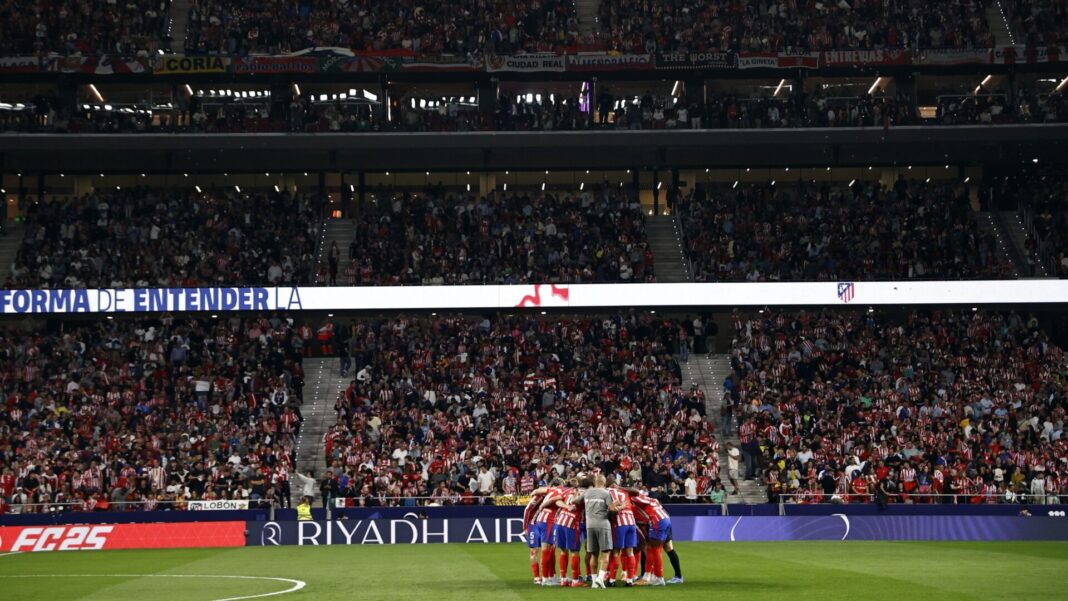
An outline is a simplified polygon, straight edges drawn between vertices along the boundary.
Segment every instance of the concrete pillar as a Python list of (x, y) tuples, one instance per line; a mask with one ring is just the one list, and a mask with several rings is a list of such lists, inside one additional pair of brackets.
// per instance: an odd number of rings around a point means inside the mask
[(496, 175), (493, 173), (481, 173), (479, 176), (479, 195), (483, 197), (488, 197), (496, 190)]

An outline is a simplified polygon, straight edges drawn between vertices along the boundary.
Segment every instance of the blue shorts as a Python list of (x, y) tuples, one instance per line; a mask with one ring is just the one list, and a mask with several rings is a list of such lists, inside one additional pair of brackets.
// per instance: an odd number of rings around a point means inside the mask
[(553, 543), (559, 549), (571, 552), (576, 552), (580, 550), (579, 536), (579, 532), (568, 527), (555, 525), (553, 531)]
[(651, 523), (649, 527), (649, 539), (664, 542), (672, 540), (671, 524), (670, 519), (662, 519), (657, 524), (655, 528)]
[(634, 525), (621, 525), (614, 528), (613, 549), (617, 550), (629, 548), (634, 548), (638, 546), (638, 538), (637, 527)]
[(539, 548), (544, 544), (552, 544), (549, 535), (547, 522), (535, 522), (530, 525), (528, 536), (528, 546), (531, 548)]

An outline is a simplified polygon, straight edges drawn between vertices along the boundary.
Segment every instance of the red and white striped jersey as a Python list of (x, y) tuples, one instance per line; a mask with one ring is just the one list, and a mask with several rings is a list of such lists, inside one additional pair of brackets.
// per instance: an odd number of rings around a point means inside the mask
[[(553, 520), (558, 508), (551, 506), (541, 508), (535, 517), (535, 522), (543, 522), (547, 523)], [(550, 487), (546, 494), (546, 498), (553, 497), (558, 497), (563, 498), (567, 493), (567, 489), (562, 487)]]
[(633, 509), (629, 493), (623, 490), (612, 488), (609, 491), (613, 502), (617, 504), (620, 508), (613, 520), (613, 527), (632, 525), (636, 525)]
[(631, 496), (631, 501), (634, 505), (642, 508), (648, 516), (651, 523), (655, 524), (661, 520), (666, 519), (670, 517), (663, 508), (659, 501), (644, 494), (640, 494), (635, 496)]
[[(578, 530), (581, 519), (580, 514), (578, 509), (570, 510), (563, 508), (557, 508), (557, 512), (555, 518), (555, 524), (563, 527), (570, 528), (574, 530)], [(569, 505), (573, 505), (576, 495), (574, 491), (568, 491), (567, 495), (562, 500)]]

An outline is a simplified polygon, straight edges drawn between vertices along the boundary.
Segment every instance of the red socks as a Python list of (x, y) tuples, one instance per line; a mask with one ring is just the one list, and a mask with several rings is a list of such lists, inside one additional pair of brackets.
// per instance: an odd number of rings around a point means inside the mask
[(570, 561), (571, 565), (572, 579), (577, 580), (581, 579), (581, 575), (580, 562), (579, 554), (576, 552), (571, 554), (571, 559)]
[(651, 559), (651, 573), (658, 578), (663, 577), (663, 558), (660, 546), (650, 547), (651, 552), (649, 555), (649, 559)]
[(534, 578), (540, 578), (540, 564), (536, 559), (532, 558), (531, 563), (531, 567)]
[(541, 570), (543, 577), (550, 577), (554, 575), (554, 571), (553, 550), (550, 548), (544, 548), (541, 552)]
[(638, 575), (637, 573), (638, 569), (638, 555), (624, 556), (622, 558), (623, 568), (626, 573), (628, 578), (634, 580)]
[(567, 578), (568, 557), (566, 553), (561, 553), (558, 559), (559, 567), (559, 573), (562, 578)]
[(610, 555), (607, 571), (607, 576), (609, 580), (616, 580), (616, 573), (620, 562), (619, 557), (614, 553)]

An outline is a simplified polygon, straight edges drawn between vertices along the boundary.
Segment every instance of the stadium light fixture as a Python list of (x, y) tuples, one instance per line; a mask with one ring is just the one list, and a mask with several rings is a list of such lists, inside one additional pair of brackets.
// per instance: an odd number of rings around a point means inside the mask
[(969, 176), (964, 179), (964, 183), (969, 183), (970, 179), (971, 179), (970, 176)]
[(786, 80), (784, 77), (779, 83), (774, 92), (773, 97), (777, 97), (781, 90), (785, 85), (786, 84)]
[(849, 187), (851, 187), (855, 184), (856, 180), (857, 179), (852, 179), (850, 183), (849, 182)]
[(275, 193), (280, 193), (280, 189), (278, 185), (274, 185), (274, 190), (277, 192)]
[(662, 187), (662, 181), (661, 181), (657, 183), (657, 190), (660, 190)]
[(1039, 161), (1039, 159), (1037, 158), (1033, 158), (1032, 161), (1032, 163), (1037, 164)]
[(585, 186), (584, 182), (582, 182), (581, 181), (579, 190), (582, 191), (584, 190), (584, 186)]
[(466, 191), (469, 192), (471, 191), (471, 184), (469, 183), (467, 184), (466, 185)]
[(87, 87), (94, 96), (98, 102), (103, 102), (104, 98), (95, 85), (91, 83)]
[(736, 189), (739, 183), (738, 179), (737, 181), (736, 179), (732, 187), (732, 189)]
[(541, 186), (541, 190), (544, 191), (545, 191), (546, 187), (546, 183), (544, 181)]
[(987, 85), (993, 77), (993, 75), (987, 75), (982, 81), (979, 86), (976, 87), (973, 93), (977, 95), (980, 91), (982, 87)]
[(350, 184), (350, 192), (355, 192), (354, 184)]
[(509, 184), (505, 183), (503, 185), (503, 190), (506, 191), (507, 191), (508, 187), (508, 185)]
[(881, 76), (876, 78), (876, 79), (868, 90), (867, 95), (872, 95), (875, 91), (881, 87), (880, 85), (883, 79)]
[(202, 193), (202, 190), (200, 186), (198, 185), (194, 185), (195, 189), (198, 193)]
[[(374, 102), (378, 102), (378, 96), (375, 94), (365, 89), (362, 92), (364, 98), (369, 101)], [(355, 96), (354, 91), (350, 91), (350, 95)]]
[(235, 185), (235, 190), (239, 193), (241, 193), (242, 192), (239, 186), (240, 185)]
[(770, 184), (771, 186), (775, 186), (776, 184), (776, 180), (772, 180)]
[(1067, 87), (1068, 87), (1068, 77), (1067, 77), (1059, 83), (1055, 89), (1058, 92), (1063, 91), (1061, 90)]

